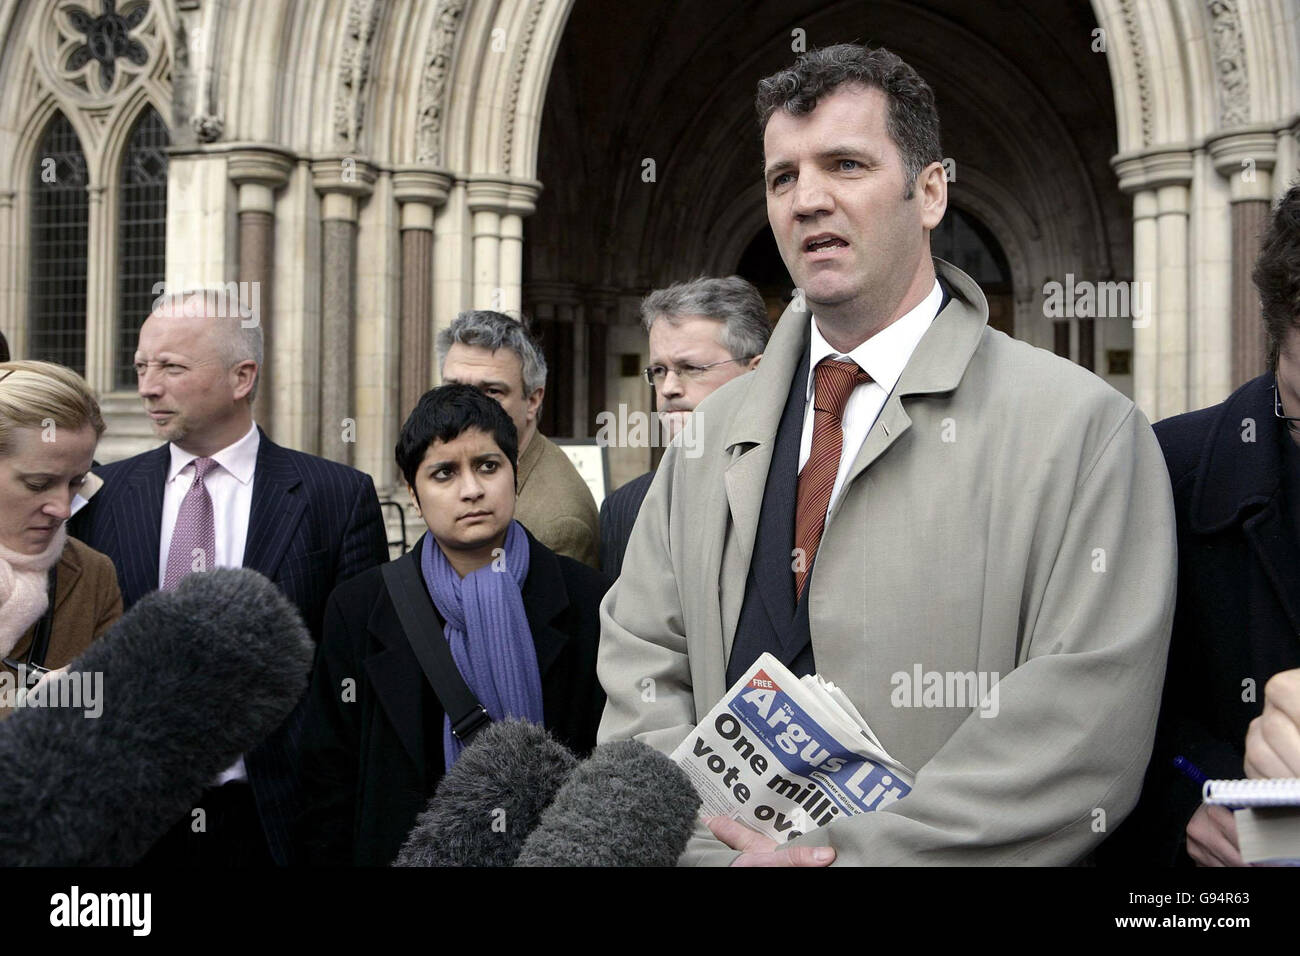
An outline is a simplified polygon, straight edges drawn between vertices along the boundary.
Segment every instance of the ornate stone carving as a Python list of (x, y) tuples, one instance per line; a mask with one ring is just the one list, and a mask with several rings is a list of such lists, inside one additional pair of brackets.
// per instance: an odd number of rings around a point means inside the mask
[(189, 120), (190, 127), (198, 141), (204, 143), (210, 143), (219, 140), (224, 130), (224, 122), (220, 116), (205, 114), (191, 116)]
[(544, 0), (534, 0), (531, 6), (511, 72), (508, 100), (505, 115), (505, 125), (502, 146), (502, 170), (509, 172), (511, 163), (515, 121), (521, 87), (531, 40), (544, 5)]
[(133, 84), (137, 78), (148, 73), (160, 54), (163, 45), (158, 36), (157, 18), (149, 0), (127, 0), (119, 6), (117, 0), (84, 0), (80, 3), (65, 0), (56, 5), (45, 36), (47, 70), (55, 81), (81, 102), (115, 99)]
[(1152, 142), (1151, 85), (1141, 34), (1138, 26), (1134, 0), (1121, 0), (1120, 5), (1127, 39), (1132, 52), (1132, 60), (1137, 80), (1140, 111), (1142, 146), (1148, 146)]
[(444, 155), (443, 126), (447, 85), (449, 81), (456, 40), (465, 6), (465, 0), (442, 0), (435, 15), (435, 27), (431, 35), (422, 73), (418, 105), (417, 140), (417, 162), (442, 167)]
[(384, 0), (352, 0), (348, 9), (344, 43), (338, 67), (338, 86), (334, 103), (334, 123), (335, 135), (340, 144), (346, 148), (357, 148), (364, 118), (366, 88), (369, 80), (373, 41), (384, 5)]
[(1211, 33), (1216, 71), (1218, 75), (1219, 121), (1222, 128), (1244, 125), (1249, 121), (1249, 88), (1245, 54), (1242, 42), (1240, 18), (1236, 0), (1207, 0), (1207, 10), (1211, 19)]

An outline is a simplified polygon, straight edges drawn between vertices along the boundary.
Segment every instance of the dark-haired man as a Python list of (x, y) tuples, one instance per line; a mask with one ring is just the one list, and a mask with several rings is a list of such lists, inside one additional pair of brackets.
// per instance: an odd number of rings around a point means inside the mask
[(1292, 186), (1277, 206), (1256, 263), (1254, 279), (1260, 295), (1270, 371), (1244, 384), (1219, 405), (1166, 419), (1155, 426), (1172, 480), (1179, 531), (1178, 602), (1157, 740), (1140, 806), (1106, 850), (1127, 862), (1157, 864), (1242, 865), (1231, 810), (1201, 804), (1200, 786), (1173, 766), (1174, 757), (1182, 757), (1213, 779), (1242, 777), (1248, 727), (1263, 710), (1265, 685), (1280, 672), (1300, 667), (1300, 473), (1300, 245), (1300, 187)]
[(840, 819), (781, 846), (727, 819), (699, 829), (682, 862), (762, 865), (1071, 863), (1085, 857), (1136, 802), (1152, 739), (1174, 600), (1174, 525), (1168, 482), (1151, 428), (1132, 402), (1070, 362), (987, 328), (987, 301), (968, 275), (930, 257), (929, 234), (943, 218), (947, 197), (933, 93), (915, 71), (889, 51), (842, 45), (814, 51), (758, 86), (768, 215), (780, 252), (813, 315), (787, 310), (771, 336), (759, 369), (720, 388), (694, 413), (691, 454), (669, 447), (629, 542), (622, 575), (602, 605), (601, 678), (609, 695), (601, 740), (635, 737), (670, 752), (760, 653), (771, 652), (799, 675), (817, 671), (847, 693), (889, 752), (916, 775), (912, 792), (883, 811)]
[(425, 393), (404, 424), (395, 453), (413, 504), (429, 529), (412, 551), (396, 560), (408, 564), (406, 598), (422, 607), (430, 627), (414, 634), (406, 629), (382, 569), (370, 569), (334, 591), (327, 606), (323, 638), (309, 690), (302, 763), (305, 810), (298, 833), (309, 864), (390, 865), (442, 775), (459, 754), (463, 738), (453, 732), (437, 692), (424, 673), (413, 642), (446, 640), (466, 685), (492, 718), (517, 717), (540, 723), (578, 754), (591, 751), (605, 698), (595, 674), (599, 602), (609, 584), (601, 573), (549, 549), (514, 519), (518, 456), (515, 425), (500, 404), (470, 385), (445, 385)]

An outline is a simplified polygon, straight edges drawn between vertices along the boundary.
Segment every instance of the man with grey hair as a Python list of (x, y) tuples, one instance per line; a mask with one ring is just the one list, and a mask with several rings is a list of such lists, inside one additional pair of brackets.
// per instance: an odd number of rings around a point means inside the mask
[[(676, 436), (699, 403), (720, 386), (758, 366), (771, 330), (765, 304), (758, 290), (745, 279), (734, 275), (726, 277), (703, 277), (652, 291), (641, 303), (642, 326), (648, 334), (650, 364), (642, 373), (655, 390), (657, 412), (667, 440)], [(602, 570), (613, 579), (618, 579), (628, 539), (655, 473), (653, 469), (629, 481), (604, 499), (600, 513)]]
[(595, 500), (583, 479), (563, 451), (538, 431), (538, 419), (545, 390), (547, 367), (541, 348), (525, 324), (502, 313), (484, 310), (462, 311), (436, 338), (435, 346), (443, 383), (471, 384), (498, 402), (514, 422), (518, 436), (517, 500), (515, 516), (543, 545), (597, 569), (598, 528)]
[[(114, 559), (126, 609), (150, 591), (173, 588), (185, 574), (217, 567), (248, 567), (265, 574), (294, 602), (313, 636), (319, 639), (327, 596), (335, 585), (387, 559), (386, 535), (372, 478), (350, 467), (275, 445), (254, 422), (251, 408), (263, 357), (261, 318), (241, 306), (233, 282), (226, 288), (193, 290), (159, 297), (140, 331), (135, 356), (138, 390), (156, 434), (168, 442), (151, 451), (95, 469), (104, 486), (69, 523), (70, 533)], [(239, 759), (201, 797), (207, 829), (192, 833), (188, 813), (151, 852), (145, 863), (179, 865), (251, 865), (290, 862), (291, 828), (299, 811), (297, 754), (302, 712), (300, 707), (264, 743)]]

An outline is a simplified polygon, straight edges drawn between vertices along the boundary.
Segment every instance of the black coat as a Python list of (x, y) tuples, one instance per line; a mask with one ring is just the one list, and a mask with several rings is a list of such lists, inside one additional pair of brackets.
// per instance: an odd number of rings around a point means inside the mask
[(1167, 419), (1154, 426), (1167, 461), (1175, 499), (1179, 546), (1178, 598), (1166, 682), (1154, 752), (1138, 807), (1104, 849), (1103, 858), (1159, 865), (1186, 864), (1185, 827), (1200, 804), (1200, 788), (1171, 766), (1175, 756), (1186, 757), (1213, 779), (1242, 777), (1246, 734), (1250, 721), (1262, 711), (1264, 685), (1277, 671), (1300, 667), (1300, 538), (1296, 531), (1300, 507), (1286, 477), (1287, 457), (1299, 454), (1274, 411), (1272, 374), (1249, 381), (1220, 405)]
[[(304, 811), (298, 831), (303, 860), (313, 864), (390, 865), (443, 774), (443, 709), (413, 653), (378, 567), (335, 589), (328, 602), (322, 640), (312, 677), (302, 748)], [(545, 725), (561, 741), (583, 757), (593, 749), (606, 697), (596, 676), (600, 602), (610, 583), (600, 572), (549, 550), (529, 533), (530, 563), (522, 594), (541, 673)], [(421, 549), (432, 541), (427, 535), (402, 559), (419, 565)], [(344, 681), (354, 680), (354, 701), (343, 700)], [(433, 605), (425, 590), (420, 597)]]
[[(364, 473), (341, 464), (278, 446), (260, 430), (243, 566), (259, 571), (273, 581), (296, 606), (314, 639), (319, 639), (325, 602), (334, 586), (389, 559), (384, 524), (372, 478)], [(170, 462), (170, 447), (165, 444), (148, 452), (94, 469), (105, 485), (69, 523), (69, 532), (114, 561), (125, 609), (159, 586), (160, 530), (165, 481)], [(246, 769), (272, 859), (282, 865), (290, 862), (291, 828), (300, 811), (297, 759), (303, 709), (301, 703), (263, 743), (245, 755)], [(188, 813), (179, 825), (182, 834), (190, 822)]]

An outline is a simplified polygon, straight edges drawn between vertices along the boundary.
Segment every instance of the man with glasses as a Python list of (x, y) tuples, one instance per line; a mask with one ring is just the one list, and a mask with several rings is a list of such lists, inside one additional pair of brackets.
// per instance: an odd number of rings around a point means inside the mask
[[(642, 325), (649, 337), (650, 364), (642, 373), (655, 392), (656, 406), (666, 443), (678, 435), (697, 405), (720, 386), (757, 367), (771, 331), (764, 302), (756, 287), (736, 275), (723, 278), (701, 278), (653, 291), (641, 303)], [(653, 469), (628, 482), (604, 499), (600, 512), (602, 570), (613, 580), (620, 574), (627, 541), (655, 473)]]
[[(314, 638), (319, 639), (326, 600), (334, 586), (388, 559), (386, 535), (372, 478), (353, 468), (276, 445), (253, 421), (252, 407), (263, 359), (263, 331), (221, 288), (161, 296), (140, 330), (135, 357), (139, 394), (156, 435), (167, 443), (148, 452), (95, 469), (104, 486), (70, 522), (69, 532), (114, 559), (126, 609), (150, 591), (171, 589), (188, 573), (219, 567), (252, 567), (274, 582), (297, 607)], [(203, 827), (188, 813), (148, 854), (146, 865), (246, 866), (290, 863), (290, 829), (298, 813), (297, 752), (303, 709), (299, 708), (275, 732), (221, 775), (201, 797)]]
[(1202, 805), (1196, 771), (1213, 778), (1241, 778), (1249, 725), (1265, 708), (1265, 685), (1277, 674), (1300, 666), (1300, 418), (1300, 185), (1292, 186), (1277, 206), (1256, 263), (1254, 280), (1260, 295), (1270, 371), (1246, 383), (1219, 405), (1167, 419), (1155, 425), (1173, 486), (1179, 539), (1177, 608), (1156, 745), (1138, 809), (1104, 849), (1117, 862), (1219, 866), (1242, 865), (1231, 810)]

